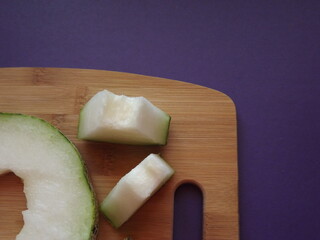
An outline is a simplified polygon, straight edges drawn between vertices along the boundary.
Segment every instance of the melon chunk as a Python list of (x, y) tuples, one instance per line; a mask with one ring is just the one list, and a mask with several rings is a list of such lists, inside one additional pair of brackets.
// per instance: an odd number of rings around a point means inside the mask
[(71, 142), (59, 131), (54, 127), (43, 120), (30, 116), (18, 114), (0, 113), (0, 174), (12, 171), (23, 180), (25, 193), (27, 202), (27, 209), (22, 212), (24, 221), (24, 225), (20, 232), (15, 239), (20, 240), (85, 240), (94, 239), (95, 235), (96, 221), (96, 204), (93, 191), (89, 182), (84, 164), (77, 150)]
[(151, 154), (147, 157), (128, 173), (120, 179), (120, 180), (103, 201), (101, 205), (101, 210), (114, 227), (118, 228), (132, 216), (155, 192), (169, 180), (174, 173), (174, 170), (157, 154)]
[(152, 103), (143, 97), (129, 97), (122, 95), (117, 95), (107, 90), (104, 90), (99, 92), (95, 95), (85, 104), (80, 113), (78, 135), (79, 139), (117, 143), (139, 145), (165, 145), (167, 141), (169, 128), (171, 117), (166, 113), (152, 104)]

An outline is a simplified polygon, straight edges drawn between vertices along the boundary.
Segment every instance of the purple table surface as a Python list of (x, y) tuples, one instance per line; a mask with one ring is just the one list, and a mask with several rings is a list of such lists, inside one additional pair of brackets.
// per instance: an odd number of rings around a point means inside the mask
[(320, 148), (320, 1), (275, 0), (249, 1), (167, 1), (104, 1), (66, 0), (45, 1), (1, 0), (0, 5), (0, 67), (62, 67), (99, 69), (135, 73), (179, 80), (206, 86), (224, 92), (232, 98), (237, 108), (238, 127), (240, 240), (320, 240)]

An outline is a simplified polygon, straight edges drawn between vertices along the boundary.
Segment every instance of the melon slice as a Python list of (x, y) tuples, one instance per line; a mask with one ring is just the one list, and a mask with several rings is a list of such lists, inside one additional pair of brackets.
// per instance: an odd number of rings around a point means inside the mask
[(120, 180), (103, 201), (101, 205), (101, 210), (114, 227), (117, 228), (121, 226), (125, 222), (150, 198), (153, 194), (169, 180), (174, 173), (174, 170), (157, 154), (151, 154), (147, 157), (128, 173), (120, 179)]
[(95, 95), (85, 104), (80, 113), (78, 137), (79, 139), (117, 143), (139, 145), (165, 145), (167, 142), (169, 128), (171, 117), (165, 112), (153, 105), (150, 101), (143, 97), (130, 97), (122, 95), (117, 95), (107, 90), (104, 90), (99, 92)]
[(0, 113), (0, 174), (12, 171), (23, 180), (25, 193), (27, 202), (27, 210), (23, 211), (24, 226), (16, 238), (18, 240), (87, 240), (95, 238), (97, 213), (95, 200), (93, 191), (89, 182), (84, 164), (79, 153), (72, 143), (59, 131), (54, 127), (43, 120), (30, 116), (20, 114)]

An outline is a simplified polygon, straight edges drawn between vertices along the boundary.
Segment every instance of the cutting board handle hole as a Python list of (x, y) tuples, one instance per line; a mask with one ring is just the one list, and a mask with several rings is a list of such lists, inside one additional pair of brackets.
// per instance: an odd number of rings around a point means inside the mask
[(203, 236), (203, 195), (202, 191), (198, 185), (190, 182), (186, 182), (178, 186), (175, 192), (174, 199), (174, 211), (173, 234), (173, 240), (202, 240)]

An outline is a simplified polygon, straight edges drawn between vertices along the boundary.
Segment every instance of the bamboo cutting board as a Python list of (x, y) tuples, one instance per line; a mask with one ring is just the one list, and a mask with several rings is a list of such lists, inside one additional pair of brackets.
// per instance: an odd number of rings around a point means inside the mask
[[(162, 157), (174, 168), (176, 172), (173, 178), (144, 205), (133, 217), (118, 230), (113, 229), (105, 219), (100, 214), (98, 240), (118, 240), (130, 235), (136, 240), (172, 240), (174, 191), (181, 183), (190, 181), (198, 185), (202, 189), (204, 199), (203, 206), (204, 211), (203, 224), (203, 240), (239, 240), (238, 205), (238, 182), (236, 117), (235, 106), (229, 97), (215, 90), (188, 83), (165, 79), (133, 74), (96, 70), (47, 68), (2, 68), (0, 72), (0, 112), (14, 112), (32, 115), (45, 119), (57, 127), (76, 145), (85, 160), (99, 203), (103, 199), (121, 177), (140, 162), (150, 153), (161, 153)], [(97, 92), (103, 89), (107, 89), (117, 94), (122, 94), (130, 96), (143, 96), (168, 113), (172, 116), (168, 142), (167, 146), (132, 146), (81, 141), (76, 138), (79, 112), (82, 106)], [(21, 213), (26, 207), (22, 181), (11, 173), (0, 177), (0, 240), (12, 240), (24, 224)]]

